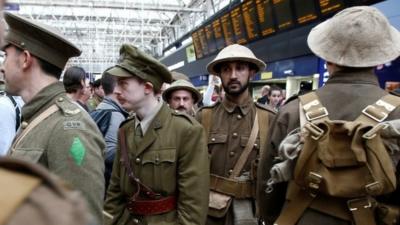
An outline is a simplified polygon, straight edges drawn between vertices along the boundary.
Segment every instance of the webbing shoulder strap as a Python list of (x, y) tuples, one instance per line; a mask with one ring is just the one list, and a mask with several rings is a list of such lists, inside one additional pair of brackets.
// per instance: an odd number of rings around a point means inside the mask
[(32, 120), (32, 122), (28, 124), (28, 126), (24, 129), (18, 133), (12, 145), (11, 150), (10, 152), (14, 151), (13, 150), (26, 135), (34, 128), (44, 120), (51, 115), (59, 110), (59, 108), (56, 104), (52, 105), (40, 114), (36, 118)]
[(256, 112), (258, 115), (259, 132), (260, 144), (260, 156), (258, 157), (262, 158), (262, 154), (263, 155), (267, 145), (267, 139), (269, 128), (269, 115), (268, 111), (260, 109), (261, 108), (256, 107)]
[(0, 193), (0, 203), (2, 207), (2, 211), (0, 214), (0, 224), (5, 224), (23, 202), (37, 186), (39, 186), (41, 182), (41, 179), (28, 175), (11, 171), (6, 169), (0, 169), (0, 186), (2, 190)]
[(400, 98), (396, 96), (389, 94), (387, 94), (378, 100), (373, 104), (369, 105), (365, 108), (363, 109), (361, 115), (354, 121), (358, 121), (368, 123), (374, 125), (378, 123), (382, 122), (387, 118), (390, 113), (396, 109), (400, 104)]
[(327, 110), (322, 104), (315, 92), (311, 92), (304, 95), (300, 96), (299, 97), (302, 108), (303, 111), (304, 109), (304, 114), (308, 122), (317, 122), (327, 120), (330, 118), (328, 116), (329, 114)]

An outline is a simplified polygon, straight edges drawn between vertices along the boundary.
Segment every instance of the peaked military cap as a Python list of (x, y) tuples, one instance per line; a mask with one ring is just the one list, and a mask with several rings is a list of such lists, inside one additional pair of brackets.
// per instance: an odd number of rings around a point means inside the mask
[(163, 83), (170, 83), (172, 80), (172, 76), (168, 69), (162, 64), (158, 61), (149, 55), (143, 52), (136, 47), (132, 45), (128, 44), (123, 44), (120, 49), (120, 56), (119, 63), (114, 67), (106, 71), (111, 75), (119, 77), (127, 77), (136, 76), (144, 80), (152, 83), (156, 91), (160, 90)]
[(37, 57), (61, 69), (64, 68), (69, 58), (80, 55), (81, 51), (72, 43), (62, 36), (61, 32), (57, 29), (23, 17), (8, 12), (4, 12), (4, 16), (9, 28), (8, 32), (5, 38), (5, 44), (3, 48), (8, 45), (11, 44), (20, 48), (28, 51)]

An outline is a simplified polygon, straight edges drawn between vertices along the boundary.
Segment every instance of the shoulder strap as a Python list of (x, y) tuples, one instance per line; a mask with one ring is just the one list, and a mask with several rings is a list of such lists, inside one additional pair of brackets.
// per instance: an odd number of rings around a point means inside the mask
[(16, 137), (14, 140), (11, 150), (11, 152), (23, 138), (34, 128), (44, 120), (51, 115), (59, 110), (59, 108), (56, 104), (52, 105), (44, 111), (38, 116), (30, 123), (29, 123), (27, 127), (21, 131), (20, 129), (20, 132)]
[(2, 208), (2, 212), (0, 214), (0, 224), (4, 224), (9, 218), (17, 209), (20, 205), (30, 194), (36, 187), (40, 185), (41, 181), (40, 179), (32, 176), (20, 173), (14, 172), (10, 170), (4, 169), (0, 169), (0, 185), (2, 189), (0, 196)]
[(256, 111), (258, 115), (258, 124), (259, 128), (265, 128), (263, 129), (259, 129), (260, 145), (260, 158), (262, 158), (262, 156), (267, 145), (267, 139), (269, 128), (269, 116), (268, 111), (260, 109), (261, 108), (256, 107)]
[(136, 191), (131, 198), (135, 199), (135, 198), (139, 196), (139, 195), (142, 189), (148, 197), (155, 198), (161, 194), (159, 194), (155, 193), (152, 189), (143, 184), (135, 175), (133, 170), (131, 166), (128, 152), (126, 142), (125, 132), (123, 128), (119, 128), (119, 138), (122, 161), (127, 171), (128, 175), (128, 177), (132, 185), (136, 186)]
[(389, 94), (387, 94), (381, 98), (373, 104), (367, 106), (367, 107), (363, 109), (361, 115), (354, 121), (358, 121), (368, 123), (374, 125), (376, 124), (384, 121), (392, 111), (396, 109), (400, 104), (400, 98), (396, 96)]
[(203, 126), (206, 133), (206, 137), (208, 140), (210, 129), (211, 129), (212, 117), (212, 109), (210, 108), (204, 108), (202, 111), (202, 115), (201, 122)]
[(230, 178), (234, 178), (240, 175), (240, 172), (243, 168), (248, 158), (250, 153), (254, 146), (255, 140), (256, 140), (259, 129), (258, 117), (258, 113), (256, 111), (255, 117), (249, 139), (245, 147), (245, 148), (239, 158), (233, 169), (233, 171), (230, 177)]
[(13, 97), (9, 95), (7, 95), (7, 96), (13, 104), (15, 110), (16, 116), (16, 125), (15, 130), (17, 131), (20, 125), (20, 110), (17, 103)]
[(328, 116), (329, 114), (327, 110), (322, 104), (315, 92), (311, 92), (304, 95), (300, 96), (299, 97), (302, 108), (303, 109), (305, 113), (304, 114), (308, 122), (316, 122), (323, 121), (329, 119)]

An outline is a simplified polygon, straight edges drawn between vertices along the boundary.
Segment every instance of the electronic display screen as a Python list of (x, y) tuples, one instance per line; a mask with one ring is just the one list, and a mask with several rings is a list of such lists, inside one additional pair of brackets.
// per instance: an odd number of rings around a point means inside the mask
[(258, 19), (260, 30), (260, 32), (262, 36), (266, 36), (275, 32), (275, 28), (273, 19), (272, 8), (270, 2), (270, 0), (256, 0), (256, 6)]
[(275, 13), (278, 27), (280, 30), (288, 28), (294, 25), (293, 21), (293, 17), (289, 0), (272, 0), (273, 6), (275, 10)]
[(317, 13), (316, 6), (314, 1), (294, 0), (294, 2), (297, 18), (297, 22), (300, 24), (305, 23), (309, 21), (314, 20), (317, 18)]
[(195, 50), (196, 56), (196, 58), (201, 58), (203, 57), (203, 53), (202, 48), (198, 34), (198, 32), (197, 31), (192, 33), (192, 39)]
[(214, 33), (213, 29), (212, 24), (209, 24), (205, 26), (205, 32), (207, 41), (208, 51), (209, 54), (215, 52), (217, 50), (216, 45), (215, 39), (214, 37)]
[(205, 32), (203, 28), (201, 28), (198, 30), (198, 34), (199, 38), (203, 53), (203, 57), (204, 56), (208, 54), (208, 46), (206, 37)]
[(255, 5), (253, 0), (248, 0), (250, 1), (245, 1), (242, 6), (242, 9), (245, 26), (248, 40), (251, 41), (259, 37), (259, 31), (257, 17), (257, 13)]
[(234, 44), (235, 42), (233, 30), (232, 23), (230, 18), (230, 14), (228, 13), (221, 17), (221, 20), (222, 28), (225, 40), (225, 44), (228, 45)]
[(219, 50), (225, 47), (225, 42), (220, 21), (220, 19), (216, 19), (216, 20), (212, 22), (212, 25), (214, 33), (215, 40), (216, 44), (216, 48)]
[(237, 43), (239, 44), (243, 44), (247, 43), (246, 35), (245, 30), (245, 26), (242, 13), (241, 11), (241, 7), (237, 7), (233, 9), (230, 14), (231, 15), (233, 31), (235, 36), (236, 42)]
[(329, 14), (333, 12), (336, 12), (344, 8), (344, 0), (319, 0), (319, 1), (321, 12), (324, 15)]

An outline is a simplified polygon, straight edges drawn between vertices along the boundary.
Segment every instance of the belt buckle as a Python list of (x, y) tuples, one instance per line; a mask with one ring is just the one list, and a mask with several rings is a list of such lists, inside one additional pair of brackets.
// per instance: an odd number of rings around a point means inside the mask
[(376, 117), (378, 116), (371, 113), (373, 111), (370, 111), (375, 109), (375, 107), (371, 105), (370, 105), (368, 106), (362, 110), (362, 113), (368, 117), (378, 122), (381, 122), (385, 120), (388, 116), (388, 114), (383, 112), (381, 112), (382, 116), (383, 117)]
[(370, 199), (371, 198), (358, 198), (356, 199), (352, 199), (347, 201), (347, 205), (349, 210), (352, 211), (356, 211), (361, 209), (365, 209), (372, 208), (373, 205)]

